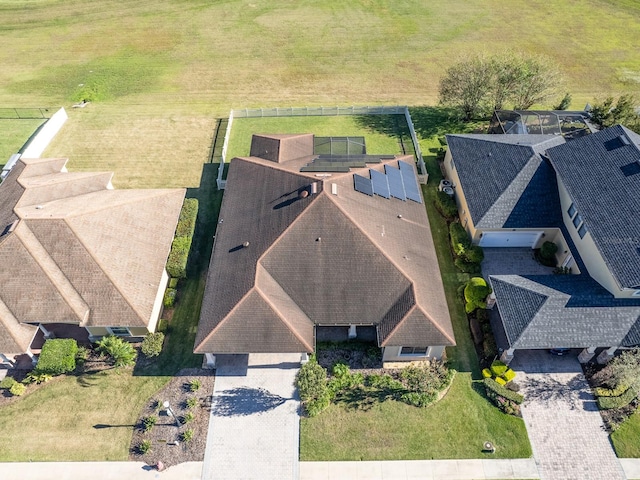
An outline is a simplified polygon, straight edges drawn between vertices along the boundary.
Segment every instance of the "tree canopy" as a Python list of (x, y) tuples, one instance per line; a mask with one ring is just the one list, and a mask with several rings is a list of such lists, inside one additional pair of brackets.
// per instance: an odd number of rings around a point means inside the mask
[(440, 102), (460, 109), (466, 121), (486, 114), (493, 109), (503, 109), (508, 104), (515, 109), (527, 109), (534, 105), (548, 100), (556, 95), (562, 82), (558, 68), (546, 57), (509, 52), (490, 56), (482, 55), (465, 59), (450, 67), (440, 82)]

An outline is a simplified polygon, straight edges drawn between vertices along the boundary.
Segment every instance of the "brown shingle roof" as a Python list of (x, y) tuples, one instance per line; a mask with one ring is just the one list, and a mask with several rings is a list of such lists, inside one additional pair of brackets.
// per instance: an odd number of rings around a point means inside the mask
[[(21, 158), (0, 188), (0, 201), (5, 219), (20, 218), (14, 230), (0, 239), (0, 300), (6, 308), (4, 317), (0, 311), (0, 321), (6, 330), (12, 319), (24, 323), (54, 322), (78, 324), (82, 326), (148, 326), (184, 197), (184, 189), (158, 190), (113, 190), (110, 186), (111, 174), (64, 173), (65, 159), (25, 160)], [(0, 331), (0, 337), (8, 338), (8, 333)], [(4, 205), (13, 205), (10, 213)]]
[[(425, 208), (421, 203), (369, 196), (354, 190), (352, 173), (323, 177), (297, 173), (298, 161), (274, 165), (257, 158), (233, 159), (230, 168), (203, 303), (195, 350), (199, 353), (230, 353), (296, 351), (310, 351), (313, 325), (378, 324), (380, 346), (395, 345), (418, 346), (454, 344), (454, 337)], [(320, 182), (319, 193), (302, 198), (298, 194), (314, 181)], [(384, 162), (397, 166), (398, 158), (385, 161), (374, 168), (382, 170)], [(332, 183), (336, 183), (338, 195), (331, 194)], [(413, 165), (412, 157), (401, 158)], [(241, 247), (246, 240), (249, 247)]]
[(29, 347), (38, 329), (37, 327), (30, 325), (24, 325), (19, 323), (5, 304), (0, 299), (0, 352), (7, 355), (12, 355), (24, 353)]

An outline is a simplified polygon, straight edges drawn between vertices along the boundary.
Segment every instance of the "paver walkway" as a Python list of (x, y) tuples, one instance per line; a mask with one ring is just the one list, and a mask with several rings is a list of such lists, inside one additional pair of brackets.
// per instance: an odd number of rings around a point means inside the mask
[(216, 378), (202, 480), (298, 480), (299, 430), (299, 402), (294, 386), (295, 376), (300, 366), (300, 354), (253, 354), (248, 355), (217, 355)]
[(562, 357), (552, 356), (546, 351), (517, 351), (511, 366), (518, 374), (516, 382), (522, 385), (525, 396), (522, 412), (542, 480), (621, 480), (626, 478), (620, 462), (617, 458), (610, 443), (592, 394), (575, 354)]

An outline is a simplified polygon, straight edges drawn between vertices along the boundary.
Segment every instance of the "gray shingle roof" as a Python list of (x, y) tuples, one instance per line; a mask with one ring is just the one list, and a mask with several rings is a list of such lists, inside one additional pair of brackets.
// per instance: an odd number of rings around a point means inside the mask
[[(231, 162), (203, 303), (195, 350), (199, 353), (286, 351), (311, 351), (314, 345), (313, 330), (314, 325), (379, 325), (380, 345), (428, 346), (454, 344), (453, 332), (424, 205), (414, 202), (368, 196), (354, 190), (353, 172), (324, 177), (298, 172), (299, 162), (295, 159), (280, 164), (252, 157)], [(306, 196), (298, 194), (309, 189), (310, 182), (318, 182), (318, 193)], [(397, 166), (402, 157), (387, 160), (371, 168), (383, 169), (385, 163)], [(239, 248), (245, 240), (251, 244), (245, 248)], [(271, 327), (278, 331), (265, 337)]]
[(624, 127), (616, 126), (550, 149), (548, 153), (553, 166), (567, 190), (610, 271), (620, 286), (624, 288), (636, 288), (640, 286), (640, 174), (626, 176), (621, 167), (640, 163), (639, 137)]
[(586, 274), (579, 275), (550, 275), (525, 277), (515, 275), (493, 276), (489, 278), (495, 293), (498, 308), (510, 347), (518, 349), (552, 348), (559, 347), (579, 348), (597, 346), (637, 345), (639, 337), (640, 300), (616, 299), (606, 290)]
[[(473, 223), (478, 228), (502, 228), (509, 220), (524, 193), (530, 185), (533, 179), (541, 176), (540, 171), (546, 168), (540, 154), (548, 148), (563, 143), (564, 139), (560, 136), (538, 135), (470, 135), (447, 135), (447, 141), (461, 185), (465, 195)], [(521, 207), (518, 213), (520, 220), (537, 227), (549, 226), (550, 219), (546, 213), (533, 209), (526, 212), (528, 218), (524, 220), (524, 211)], [(535, 189), (546, 186), (536, 181)]]

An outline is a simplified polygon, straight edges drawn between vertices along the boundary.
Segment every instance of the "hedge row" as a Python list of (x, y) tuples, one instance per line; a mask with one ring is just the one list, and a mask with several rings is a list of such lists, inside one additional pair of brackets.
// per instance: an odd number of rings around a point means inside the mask
[(455, 200), (444, 192), (438, 191), (435, 198), (435, 206), (442, 216), (449, 220), (453, 220), (458, 214), (458, 209)]
[(186, 278), (186, 274), (187, 264), (197, 217), (198, 207), (198, 199), (185, 199), (183, 205), (176, 230), (176, 236), (173, 241), (166, 267), (167, 271), (172, 278)]
[(520, 394), (512, 391), (501, 385), (491, 378), (485, 378), (484, 381), (485, 387), (498, 395), (514, 402), (519, 405), (524, 401), (524, 397)]
[(594, 388), (594, 392), (595, 396), (600, 397), (617, 397), (621, 395), (627, 391), (629, 387), (623, 384), (622, 384), (614, 389), (610, 389), (605, 387), (598, 387)]
[(601, 410), (605, 410), (625, 407), (635, 399), (637, 395), (637, 392), (635, 388), (628, 388), (622, 395), (616, 396), (603, 396), (597, 397), (597, 405)]
[(39, 373), (45, 373), (53, 375), (58, 375), (73, 371), (76, 366), (76, 357), (78, 350), (77, 342), (73, 339), (50, 339), (45, 341), (43, 346), (36, 366), (35, 371)]

